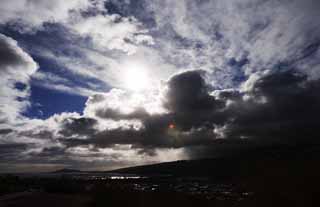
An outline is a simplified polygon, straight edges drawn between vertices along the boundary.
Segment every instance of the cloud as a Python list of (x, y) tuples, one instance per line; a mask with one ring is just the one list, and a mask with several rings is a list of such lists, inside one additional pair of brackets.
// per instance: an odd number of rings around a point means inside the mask
[(27, 148), (26, 144), (2, 144), (0, 145), (0, 149), (1, 157), (0, 155), (1, 162), (7, 162), (11, 160), (17, 160), (18, 154), (23, 151), (27, 149)]
[(14, 121), (14, 119), (20, 116), (21, 112), (23, 112), (29, 103), (28, 99), (29, 91), (29, 80), (31, 75), (37, 70), (38, 66), (30, 56), (19, 47), (16, 41), (11, 38), (4, 35), (0, 34), (0, 75), (0, 103), (1, 107), (0, 112), (0, 120), (5, 122), (9, 122)]
[(133, 17), (128, 18), (117, 15), (98, 15), (90, 17), (77, 17), (80, 19), (72, 20), (76, 22), (69, 25), (72, 30), (83, 36), (91, 38), (95, 47), (102, 50), (119, 50), (127, 53), (132, 54), (136, 52), (137, 48), (136, 44), (142, 44), (140, 43), (150, 44), (154, 44), (152, 37), (147, 34), (148, 30), (144, 29), (142, 24)]
[(209, 94), (210, 90), (210, 86), (206, 82), (204, 78), (205, 72), (203, 71), (189, 71), (173, 76), (168, 82), (168, 88), (165, 105), (174, 115), (174, 122), (177, 122), (177, 125), (184, 129), (189, 129), (193, 127), (203, 126), (207, 122), (209, 126), (213, 128), (212, 116), (224, 107), (224, 103), (218, 100), (213, 96)]
[[(258, 0), (206, 1), (194, 1), (184, 0), (179, 2), (167, 1), (158, 1), (146, 2), (146, 9), (153, 11), (157, 30), (161, 34), (157, 42), (165, 59), (186, 68), (203, 69), (211, 73), (212, 83), (215, 87), (224, 88), (237, 87), (243, 79), (243, 75), (248, 76), (257, 71), (262, 71), (266, 69), (278, 70), (296, 67), (301, 73), (308, 73), (311, 77), (318, 78), (319, 64), (318, 60), (319, 30), (316, 25), (320, 18), (317, 11), (320, 5), (311, 0), (304, 1), (300, 0), (286, 1), (274, 0), (263, 2)], [(231, 59), (246, 63), (237, 67), (229, 63)]]
[[(320, 112), (317, 107), (320, 99), (316, 92), (319, 87), (319, 81), (309, 81), (306, 75), (294, 70), (281, 73), (266, 73), (255, 80), (250, 90), (244, 91), (229, 90), (215, 91), (211, 95), (206, 87), (205, 82), (198, 71), (191, 71), (174, 76), (168, 82), (168, 95), (164, 105), (170, 109), (164, 114), (154, 115), (144, 112), (138, 113), (134, 110), (125, 115), (114, 111), (108, 111), (103, 118), (118, 120), (134, 118), (141, 121), (144, 126), (138, 129), (131, 128), (106, 130), (96, 133), (96, 137), (91, 140), (99, 146), (108, 146), (114, 144), (130, 144), (152, 148), (163, 147), (179, 147), (212, 145), (221, 138), (229, 140), (238, 140), (247, 139), (256, 142), (260, 140), (267, 143), (280, 142), (290, 142), (314, 140), (318, 136), (316, 128), (318, 127), (317, 118)], [(168, 127), (170, 123), (175, 123), (176, 131), (171, 132)]]
[(52, 1), (26, 0), (5, 0), (1, 2), (2, 5), (0, 11), (0, 24), (12, 24), (16, 26), (16, 28), (22, 32), (31, 32), (38, 29), (42, 27), (44, 23), (66, 22), (68, 19), (71, 12), (74, 11), (85, 10), (92, 6), (92, 2), (88, 0), (71, 0), (66, 2), (62, 0)]
[[(214, 139), (214, 132), (212, 127), (208, 128), (204, 126), (185, 129), (181, 127), (183, 123), (179, 121), (175, 122), (175, 111), (158, 111), (154, 112), (147, 107), (149, 103), (145, 103), (137, 101), (136, 96), (129, 97), (126, 92), (119, 90), (113, 90), (106, 94), (98, 94), (90, 98), (87, 103), (84, 115), (80, 115), (75, 113), (64, 113), (53, 116), (46, 120), (28, 120), (18, 127), (11, 126), (11, 128), (3, 131), (5, 135), (2, 139), (3, 144), (10, 144), (25, 143), (25, 148), (15, 152), (16, 157), (24, 157), (23, 162), (40, 163), (67, 163), (80, 165), (81, 162), (96, 162), (100, 163), (117, 162), (125, 166), (136, 163), (151, 163), (157, 161), (164, 161), (186, 158), (188, 155), (184, 153), (184, 147), (210, 144)], [(204, 81), (199, 71), (194, 71), (176, 75), (169, 80), (167, 90), (174, 90), (182, 85), (184, 81), (200, 79), (200, 83)], [(204, 92), (202, 97), (197, 101), (207, 101), (208, 93)], [(168, 124), (175, 123), (178, 128), (170, 130)], [(200, 91), (206, 88), (205, 84), (200, 86)], [(179, 88), (186, 94), (187, 88), (183, 89)], [(191, 100), (188, 96), (185, 100)], [(196, 86), (199, 81), (195, 81)]]
[(50, 72), (46, 72), (38, 71), (32, 75), (32, 84), (35, 85), (52, 90), (58, 91), (63, 93), (72, 94), (83, 96), (87, 96), (88, 97), (97, 93), (96, 85), (94, 84), (87, 83), (87, 85), (83, 86), (79, 86), (78, 84), (73, 81), (55, 74)]
[[(166, 161), (185, 158), (198, 158), (219, 155), (264, 144), (283, 143), (287, 144), (299, 142), (316, 142), (318, 135), (317, 130), (318, 126), (317, 119), (320, 113), (318, 108), (320, 97), (317, 93), (320, 85), (318, 80), (309, 80), (305, 74), (293, 70), (281, 73), (272, 73), (268, 72), (251, 75), (255, 78), (249, 78), (244, 85), (245, 90), (214, 90), (210, 88), (205, 80), (206, 74), (202, 71), (189, 71), (171, 76), (163, 90), (164, 98), (161, 103), (166, 110), (160, 113), (151, 113), (142, 105), (130, 105), (130, 99), (125, 92), (120, 90), (114, 90), (106, 94), (97, 94), (88, 100), (84, 115), (66, 113), (52, 117), (47, 120), (32, 124), (27, 132), (26, 127), (17, 129), (4, 131), (7, 137), (25, 137), (25, 141), (28, 145), (16, 154), (26, 156), (25, 161), (52, 163), (66, 163), (80, 167), (85, 162), (95, 163), (95, 167), (104, 163), (113, 163), (113, 166), (125, 166), (137, 163), (151, 163), (162, 160), (165, 152), (170, 153), (166, 157)], [(174, 128), (170, 129), (169, 124), (174, 124)], [(52, 155), (56, 159), (48, 159)], [(11, 139), (7, 144), (13, 144)]]
[(263, 140), (267, 142), (285, 142), (283, 143), (316, 141), (318, 136), (318, 117), (320, 113), (318, 106), (320, 97), (317, 92), (320, 86), (319, 80), (308, 81), (307, 76), (293, 70), (289, 72), (275, 73), (265, 75), (256, 80), (251, 90), (242, 95), (243, 98), (236, 101), (225, 111), (229, 117), (229, 123), (226, 132), (228, 137), (246, 138), (250, 139)]
[[(94, 89), (97, 92), (104, 92), (108, 90), (112, 87), (123, 89), (129, 89), (126, 79), (127, 74), (138, 69), (138, 72), (147, 73), (148, 80), (153, 86), (158, 87), (160, 80), (164, 80), (171, 76), (177, 69), (172, 65), (168, 64), (152, 46), (151, 37), (141, 22), (132, 17), (122, 17), (118, 15), (98, 14), (94, 14), (87, 16), (77, 13), (75, 18), (64, 24), (56, 24), (48, 26), (46, 30), (36, 33), (37, 43), (36, 45), (29, 41), (21, 40), (29, 53), (38, 58), (43, 65), (43, 69), (48, 73), (45, 78), (39, 73), (34, 75), (37, 84), (42, 85), (47, 88), (51, 88), (55, 90), (64, 91), (69, 93), (73, 91), (79, 94), (89, 96)], [(54, 81), (44, 82), (52, 74), (57, 74), (70, 77), (77, 80), (74, 87), (80, 85), (84, 88), (76, 88), (79, 90), (71, 90), (65, 82), (58, 84), (49, 84)], [(54, 33), (55, 38), (47, 38)], [(97, 88), (90, 87), (89, 83), (94, 85)]]
[(4, 35), (0, 34), (1, 48), (0, 52), (1, 58), (0, 66), (1, 70), (1, 74), (4, 76), (16, 75), (17, 79), (23, 81), (28, 78), (31, 74), (35, 72), (37, 65), (30, 56), (21, 49), (18, 45), (16, 41), (11, 38)]
[[(133, 148), (154, 150), (158, 148), (181, 148), (187, 146), (206, 144), (211, 143), (218, 137), (214, 131), (215, 127), (214, 114), (218, 114), (220, 110), (224, 108), (224, 103), (209, 94), (208, 86), (202, 76), (203, 71), (190, 71), (173, 76), (168, 82), (167, 87), (163, 93), (165, 94), (165, 102), (161, 102), (167, 110), (156, 113), (149, 112), (146, 103), (143, 104), (122, 91), (114, 90), (106, 94), (97, 95), (90, 98), (87, 103), (84, 115), (89, 118), (70, 120), (64, 124), (60, 133), (64, 135), (68, 134), (70, 139), (65, 140), (67, 145), (87, 145), (91, 144), (99, 148), (111, 147), (116, 144), (121, 145), (131, 145)], [(168, 126), (173, 123), (176, 128), (171, 130)], [(80, 134), (79, 140), (73, 135)]]

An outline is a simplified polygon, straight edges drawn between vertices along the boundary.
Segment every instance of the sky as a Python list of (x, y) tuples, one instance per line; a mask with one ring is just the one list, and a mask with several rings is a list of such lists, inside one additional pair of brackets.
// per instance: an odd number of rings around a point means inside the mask
[(196, 159), (219, 156), (254, 147), (281, 145), (317, 144), (319, 136), (320, 91), (320, 2), (315, 0), (99, 0), (1, 0), (0, 13), (0, 172), (35, 172), (50, 171), (62, 168), (72, 168), (84, 170), (107, 170), (130, 166), (189, 159)]

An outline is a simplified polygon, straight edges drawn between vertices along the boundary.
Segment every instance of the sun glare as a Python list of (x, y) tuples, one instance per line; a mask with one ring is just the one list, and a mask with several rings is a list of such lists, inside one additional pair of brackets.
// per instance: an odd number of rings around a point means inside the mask
[(150, 86), (151, 82), (149, 77), (148, 76), (147, 70), (145, 66), (141, 64), (133, 63), (127, 63), (125, 67), (125, 72), (124, 83), (126, 88), (135, 91), (141, 91), (146, 90), (151, 87)]

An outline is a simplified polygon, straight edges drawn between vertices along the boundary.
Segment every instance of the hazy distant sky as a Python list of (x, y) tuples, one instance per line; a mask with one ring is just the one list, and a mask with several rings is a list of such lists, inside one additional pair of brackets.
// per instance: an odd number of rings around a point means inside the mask
[(127, 166), (184, 159), (193, 159), (229, 153), (242, 148), (275, 144), (316, 143), (320, 133), (320, 24), (320, 4), (317, 0), (55, 0), (1, 0), (0, 5), (0, 172), (48, 171), (64, 167), (91, 170), (104, 170)]

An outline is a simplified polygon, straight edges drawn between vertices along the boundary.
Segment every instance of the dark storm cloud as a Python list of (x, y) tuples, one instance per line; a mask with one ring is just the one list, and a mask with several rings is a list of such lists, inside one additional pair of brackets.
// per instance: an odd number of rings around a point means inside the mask
[[(215, 155), (223, 152), (224, 146), (226, 150), (245, 148), (259, 144), (285, 143), (315, 140), (320, 134), (318, 129), (320, 125), (318, 121), (320, 113), (320, 96), (318, 92), (320, 88), (320, 80), (310, 81), (306, 76), (293, 70), (290, 71), (265, 75), (257, 79), (250, 90), (243, 92), (235, 90), (226, 90), (216, 91), (210, 95), (208, 87), (203, 77), (203, 73), (198, 71), (190, 71), (173, 76), (168, 82), (168, 88), (164, 105), (170, 113), (159, 115), (148, 115), (143, 109), (139, 114), (136, 110), (131, 114), (124, 115), (118, 112), (99, 113), (102, 117), (115, 120), (130, 119), (137, 119), (141, 121), (144, 127), (138, 130), (133, 127), (100, 131), (95, 129), (96, 120), (76, 119), (65, 121), (61, 134), (71, 136), (75, 134), (85, 135), (88, 139), (64, 139), (63, 142), (70, 147), (82, 145), (93, 145), (98, 148), (112, 147), (116, 144), (124, 145), (129, 144), (134, 148), (139, 149), (141, 153), (152, 155), (157, 148), (175, 148), (186, 147), (191, 156), (198, 157), (205, 155)], [(168, 126), (175, 123), (175, 129), (170, 130)], [(224, 139), (216, 139), (221, 137), (220, 130)]]
[[(27, 156), (22, 154), (25, 150), (38, 148), (30, 145), (2, 145), (0, 149), (3, 160), (20, 160), (32, 163), (66, 163), (73, 166), (81, 166), (81, 160), (92, 160), (93, 157), (102, 159), (103, 157), (99, 150), (105, 148), (115, 149), (119, 146), (130, 146), (130, 150), (135, 150), (139, 156), (157, 156), (157, 149), (184, 148), (189, 157), (193, 159), (230, 154), (236, 151), (279, 143), (316, 142), (319, 135), (320, 96), (318, 92), (320, 88), (320, 80), (309, 80), (307, 76), (292, 70), (285, 72), (271, 73), (267, 75), (262, 75), (253, 81), (249, 78), (248, 82), (252, 82), (250, 87), (243, 91), (233, 89), (227, 90), (211, 91), (204, 78), (204, 73), (200, 71), (190, 71), (173, 76), (167, 83), (164, 105), (169, 111), (164, 114), (149, 114), (142, 109), (138, 109), (128, 114), (124, 114), (119, 111), (97, 111), (97, 117), (104, 119), (109, 119), (117, 121), (124, 120), (140, 120), (143, 126), (139, 129), (129, 125), (113, 129), (99, 129), (99, 121), (93, 118), (80, 117), (76, 118), (67, 116), (59, 121), (60, 127), (58, 136), (49, 130), (30, 131), (18, 134), (24, 137), (32, 137), (38, 140), (52, 140), (53, 144), (41, 145), (41, 150), (30, 151)], [(108, 155), (109, 162), (113, 163), (122, 157), (121, 152)], [(14, 133), (9, 130), (3, 130), (4, 135)], [(78, 151), (77, 147), (89, 150), (85, 152)], [(169, 129), (169, 124), (175, 124), (175, 129)], [(76, 159), (70, 158), (76, 155)]]
[[(225, 139), (216, 140), (208, 145), (201, 144), (192, 146), (186, 149), (190, 156), (194, 158), (199, 158), (231, 154), (236, 151), (249, 149), (261, 146), (267, 146), (277, 144), (318, 143), (320, 134), (319, 129), (320, 125), (319, 121), (320, 113), (320, 96), (319, 92), (320, 86), (320, 80), (308, 80), (309, 77), (294, 70), (284, 72), (272, 73), (267, 75), (263, 75), (254, 82), (252, 88), (248, 91), (242, 92), (234, 90), (215, 91), (215, 95), (219, 100), (230, 103), (220, 114), (220, 121), (219, 125), (224, 127), (223, 131)], [(197, 139), (198, 135), (193, 138)]]
[(224, 103), (217, 99), (213, 96), (209, 95), (209, 90), (210, 88), (205, 81), (203, 77), (204, 75), (204, 71), (189, 71), (184, 73), (177, 75), (171, 78), (168, 83), (167, 101), (164, 103), (165, 107), (171, 111), (174, 117), (173, 118), (177, 125), (186, 130), (188, 130), (194, 127), (199, 127), (208, 124), (209, 127), (212, 127), (212, 118), (218, 110), (224, 108)]
[(242, 139), (223, 139), (225, 140), (219, 139), (221, 140), (215, 140), (215, 142), (209, 145), (201, 145), (188, 147), (185, 149), (188, 155), (193, 159), (201, 159), (213, 157), (223, 157), (239, 153), (237, 152), (242, 152), (246, 150), (253, 149), (253, 148), (265, 145), (266, 144), (260, 144), (256, 142)]
[[(170, 121), (168, 117), (164, 116), (153, 116), (144, 120), (145, 128), (138, 130), (134, 129), (133, 127), (125, 128), (110, 129), (101, 131), (98, 130), (92, 131), (92, 127), (85, 127), (81, 129), (82, 135), (86, 135), (87, 139), (79, 139), (75, 138), (63, 139), (61, 141), (70, 147), (70, 146), (87, 145), (91, 144), (97, 147), (105, 148), (107, 147), (111, 147), (116, 144), (131, 144), (137, 148), (144, 147), (148, 148), (149, 147), (153, 148), (160, 147), (171, 147), (172, 145), (168, 136), (167, 132)], [(75, 134), (79, 134), (78, 128), (73, 128), (72, 130), (64, 126), (62, 131), (60, 131), (60, 134), (73, 136)]]
[(169, 110), (178, 113), (187, 113), (191, 111), (205, 111), (210, 110), (215, 108), (216, 102), (214, 97), (209, 95), (208, 92), (209, 87), (202, 76), (205, 73), (202, 71), (189, 71), (174, 76), (169, 80), (168, 84), (167, 101), (165, 105)]
[(320, 134), (318, 130), (320, 126), (318, 119), (320, 115), (320, 96), (318, 92), (320, 88), (320, 80), (307, 81), (307, 76), (301, 74), (293, 71), (276, 73), (260, 78), (254, 85), (253, 89), (246, 94), (252, 98), (246, 101), (241, 100), (232, 105), (227, 111), (227, 115), (232, 119), (228, 131), (228, 137), (244, 137), (282, 142), (307, 141), (313, 139), (317, 139)]
[(84, 135), (88, 134), (89, 135), (93, 135), (95, 132), (94, 126), (97, 124), (97, 120), (89, 118), (67, 118), (62, 121), (63, 131), (62, 129), (60, 133), (64, 136), (69, 137), (67, 136), (80, 135)]
[[(97, 117), (117, 121), (130, 120), (139, 120), (144, 127), (137, 129), (134, 125), (120, 126), (114, 129), (99, 129), (99, 121), (93, 118), (84, 117), (76, 118), (67, 116), (59, 121), (60, 127), (58, 136), (49, 130), (29, 131), (20, 132), (19, 136), (30, 137), (40, 140), (51, 140), (55, 143), (50, 146), (42, 146), (42, 150), (28, 153), (29, 159), (32, 157), (32, 162), (37, 163), (47, 159), (57, 163), (60, 161), (72, 163), (69, 157), (72, 150), (76, 147), (90, 147), (90, 155), (81, 154), (81, 159), (89, 159), (93, 156), (101, 156), (97, 149), (106, 148), (114, 148), (118, 145), (129, 145), (141, 155), (156, 156), (155, 149), (178, 148), (185, 148), (190, 157), (195, 158), (219, 155), (225, 153), (230, 153), (235, 150), (246, 149), (259, 145), (276, 143), (315, 142), (320, 134), (318, 118), (320, 114), (320, 96), (318, 92), (320, 88), (320, 80), (309, 80), (307, 76), (292, 70), (285, 72), (271, 73), (267, 75), (262, 75), (254, 81), (250, 80), (246, 82), (252, 82), (250, 87), (243, 91), (232, 89), (211, 91), (204, 78), (205, 74), (201, 71), (189, 71), (173, 76), (166, 84), (164, 106), (169, 112), (162, 114), (149, 114), (143, 109), (137, 109), (128, 114), (124, 114), (120, 111), (113, 111), (109, 109), (96, 111)], [(16, 159), (26, 150), (35, 146), (6, 147), (2, 151), (5, 158)], [(13, 133), (9, 130), (1, 130), (4, 135)], [(111, 159), (117, 159), (122, 154), (113, 154)], [(169, 130), (169, 124), (174, 124), (175, 128)]]
[[(71, 136), (75, 134), (85, 135), (89, 139), (67, 139), (63, 141), (69, 146), (84, 145), (92, 144), (98, 147), (110, 147), (116, 144), (132, 144), (134, 147), (143, 149), (142, 152), (147, 150), (150, 155), (150, 149), (178, 147), (206, 144), (210, 143), (215, 139), (214, 128), (214, 119), (212, 116), (224, 107), (224, 101), (216, 100), (214, 96), (209, 95), (209, 87), (206, 83), (203, 77), (204, 71), (190, 71), (173, 76), (168, 82), (168, 88), (166, 92), (166, 100), (164, 104), (169, 111), (165, 114), (150, 115), (143, 109), (138, 109), (128, 114), (124, 114), (116, 110), (106, 109), (104, 110), (100, 109), (96, 111), (96, 115), (101, 118), (116, 120), (129, 120), (133, 119), (140, 120), (144, 127), (138, 130), (133, 127), (126, 128), (122, 128), (100, 131), (94, 131), (93, 126), (96, 122), (93, 120), (83, 119), (70, 119), (63, 122), (63, 129), (60, 134)], [(169, 124), (174, 124), (176, 129), (169, 129)]]

